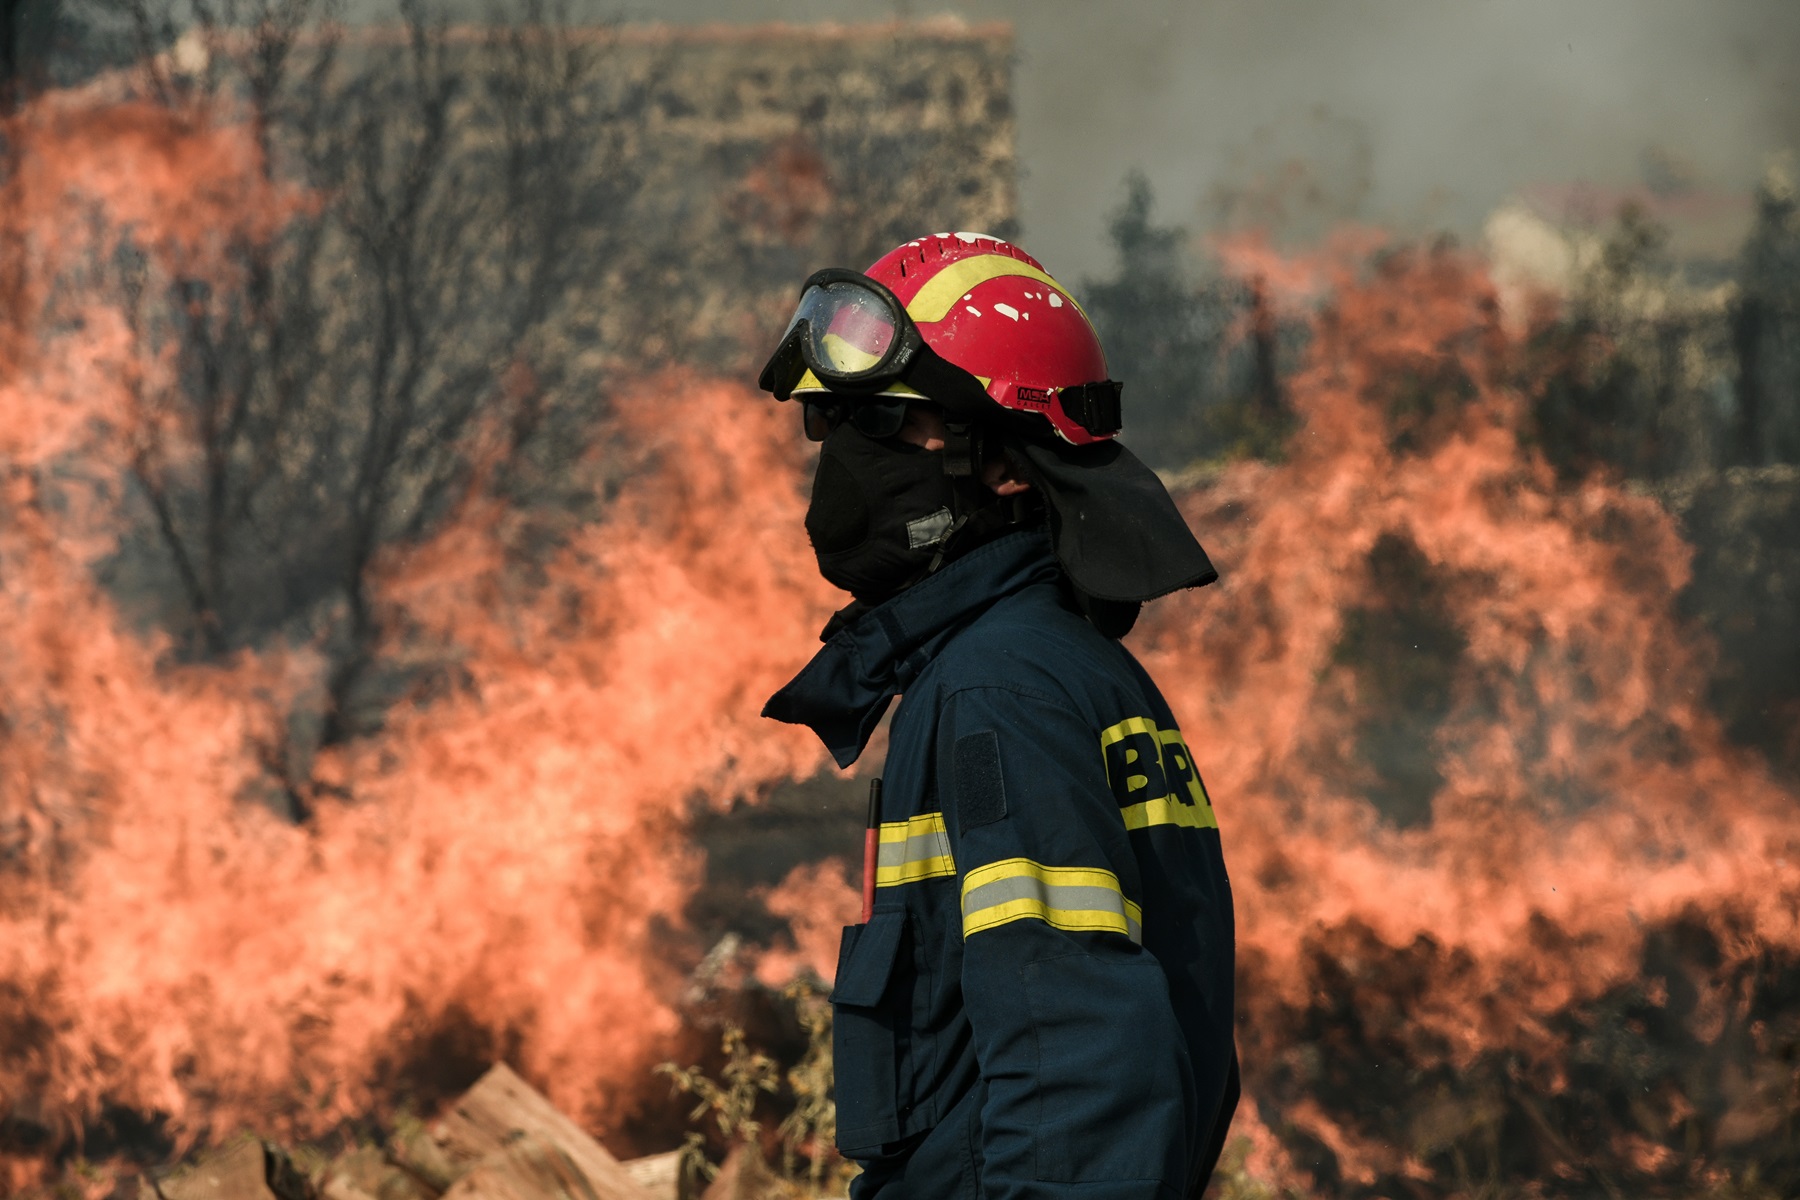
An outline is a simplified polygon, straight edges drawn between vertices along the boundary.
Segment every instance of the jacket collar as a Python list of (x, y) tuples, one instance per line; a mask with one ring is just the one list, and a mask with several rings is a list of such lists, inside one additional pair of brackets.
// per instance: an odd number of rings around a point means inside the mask
[(945, 644), (997, 601), (1032, 584), (1055, 581), (1059, 571), (1044, 529), (1009, 534), (968, 553), (882, 604), (871, 609), (834, 634), (799, 674), (767, 701), (762, 716), (813, 728), (841, 768), (857, 760), (893, 698), (906, 690)]

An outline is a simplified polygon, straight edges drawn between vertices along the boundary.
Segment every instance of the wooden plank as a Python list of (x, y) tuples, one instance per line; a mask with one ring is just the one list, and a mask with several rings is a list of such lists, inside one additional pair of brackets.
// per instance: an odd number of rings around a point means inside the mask
[(609, 1152), (503, 1063), (495, 1065), (429, 1129), (433, 1140), (443, 1149), (446, 1159), (458, 1169), (472, 1172), (522, 1137), (533, 1137), (560, 1152), (574, 1167), (591, 1191), (594, 1200), (658, 1200), (637, 1184)]
[(385, 1151), (387, 1160), (406, 1170), (430, 1188), (434, 1196), (447, 1190), (467, 1168), (467, 1164), (459, 1165), (453, 1162), (425, 1126), (410, 1118), (401, 1121), (386, 1143)]
[(436, 1200), (441, 1190), (430, 1186), (407, 1170), (390, 1162), (378, 1147), (365, 1146), (339, 1156), (325, 1171), (320, 1189), (323, 1200)]
[(347, 1178), (340, 1175), (329, 1175), (320, 1189), (323, 1200), (379, 1200), (375, 1195), (363, 1189)]
[(267, 1184), (265, 1150), (262, 1141), (253, 1137), (240, 1137), (193, 1165), (154, 1182), (154, 1191), (165, 1200), (278, 1200)]
[(684, 1185), (684, 1152), (678, 1149), (625, 1161), (620, 1164), (628, 1175), (642, 1188), (662, 1200), (689, 1200)]
[(559, 1147), (532, 1133), (521, 1133), (502, 1149), (484, 1159), (457, 1181), (441, 1200), (600, 1200), (598, 1193), (569, 1155)]

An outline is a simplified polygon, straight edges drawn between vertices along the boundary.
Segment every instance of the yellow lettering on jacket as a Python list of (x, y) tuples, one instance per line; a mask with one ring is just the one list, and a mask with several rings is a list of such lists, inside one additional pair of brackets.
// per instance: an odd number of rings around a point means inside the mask
[(1101, 732), (1100, 742), (1110, 787), (1119, 803), (1128, 830), (1167, 824), (1189, 828), (1217, 828), (1216, 817), (1190, 750), (1177, 728), (1161, 729), (1148, 717), (1131, 717)]

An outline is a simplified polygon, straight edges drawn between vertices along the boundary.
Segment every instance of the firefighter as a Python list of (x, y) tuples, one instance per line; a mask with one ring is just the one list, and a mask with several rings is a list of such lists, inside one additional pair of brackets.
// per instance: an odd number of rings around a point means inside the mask
[(759, 382), (780, 400), (796, 400), (820, 455), (805, 523), (823, 576), (854, 598), (825, 628), (823, 650), (766, 704), (765, 716), (813, 728), (842, 768), (854, 764), (897, 695), (879, 801), (873, 895), (862, 923), (845, 928), (833, 992), (838, 1146), (864, 1169), (851, 1186), (854, 1200), (965, 1197), (1192, 1198), (1207, 1184), (1238, 1096), (1233, 1029), (1233, 913), (1216, 820), (1194, 756), (1152, 680), (1120, 642), (1146, 601), (1217, 577), (1158, 478), (1118, 442), (1121, 385), (1110, 380), (1099, 340), (1076, 299), (1019, 247), (985, 235), (943, 234), (904, 243), (866, 270), (817, 271)]

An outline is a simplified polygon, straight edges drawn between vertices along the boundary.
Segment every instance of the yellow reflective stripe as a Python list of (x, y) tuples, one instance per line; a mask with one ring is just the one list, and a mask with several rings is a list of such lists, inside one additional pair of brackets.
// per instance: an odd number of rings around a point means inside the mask
[(1187, 804), (1168, 796), (1159, 799), (1146, 801), (1125, 807), (1120, 811), (1128, 830), (1142, 829), (1157, 825), (1172, 825), (1195, 829), (1218, 828), (1216, 816), (1208, 804)]
[(894, 886), (920, 880), (954, 875), (955, 869), (942, 812), (917, 815), (904, 821), (882, 823), (879, 832), (876, 887)]
[(915, 323), (926, 324), (943, 320), (960, 298), (978, 285), (995, 278), (1020, 277), (1032, 279), (1052, 287), (1080, 313), (1084, 320), (1088, 319), (1076, 299), (1049, 275), (1025, 262), (1004, 255), (988, 254), (964, 259), (944, 268), (924, 284), (907, 305), (907, 311)]
[(916, 815), (903, 821), (881, 823), (879, 839), (883, 845), (903, 843), (916, 836), (933, 833), (942, 834), (948, 832), (942, 812), (931, 812)]
[(978, 932), (1022, 919), (1037, 919), (1059, 929), (1116, 932), (1142, 942), (1141, 907), (1124, 896), (1116, 876), (1109, 870), (1092, 868), (1049, 867), (1022, 857), (987, 864), (969, 872), (961, 885), (964, 939)]

